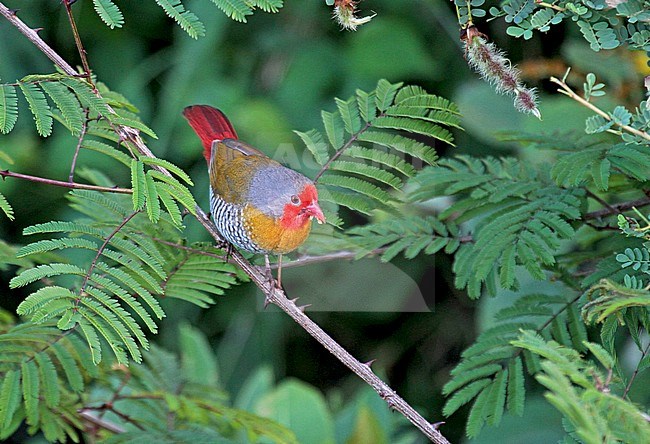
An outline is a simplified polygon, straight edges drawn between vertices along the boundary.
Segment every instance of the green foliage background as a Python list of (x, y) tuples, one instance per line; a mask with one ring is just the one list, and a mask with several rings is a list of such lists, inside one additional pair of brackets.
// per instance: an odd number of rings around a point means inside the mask
[[(468, 70), (460, 44), (455, 13), (445, 1), (398, 2), (383, 0), (362, 2), (361, 9), (379, 14), (355, 33), (340, 32), (324, 2), (288, 2), (277, 15), (258, 13), (247, 17), (247, 25), (231, 21), (206, 0), (186, 0), (185, 5), (205, 23), (205, 37), (195, 40), (176, 26), (153, 1), (130, 2), (123, 9), (125, 26), (111, 30), (101, 22), (90, 1), (80, 0), (74, 6), (91, 65), (102, 82), (124, 95), (141, 110), (140, 116), (159, 136), (149, 145), (157, 156), (181, 166), (194, 180), (193, 193), (202, 208), (208, 208), (207, 176), (197, 140), (180, 115), (182, 107), (199, 102), (218, 106), (228, 114), (241, 138), (313, 177), (318, 166), (302, 153), (302, 142), (292, 130), (304, 131), (321, 126), (320, 109), (335, 111), (333, 97), (348, 98), (358, 89), (374, 90), (378, 79), (422, 85), (430, 92), (455, 101), (463, 115), (464, 131), (454, 131), (456, 148), (438, 144), (438, 155), (511, 156), (531, 166), (549, 159), (548, 151), (532, 150), (496, 138), (498, 131), (548, 132), (574, 130), (581, 134), (588, 111), (563, 96), (555, 94), (543, 78), (562, 74), (550, 63), (533, 63), (537, 58), (557, 58), (581, 73), (594, 72), (611, 92), (597, 103), (606, 110), (621, 102), (638, 103), (643, 94), (638, 82), (640, 68), (633, 55), (626, 51), (593, 53), (576, 27), (554, 27), (544, 39), (520, 40), (505, 37), (506, 24), (496, 20), (485, 30), (516, 62), (525, 63), (527, 82), (543, 91), (540, 109), (545, 121), (516, 113), (507, 97), (499, 96)], [(289, 295), (301, 295), (301, 303), (313, 304), (311, 316), (357, 357), (378, 360), (372, 368), (385, 376), (396, 390), (432, 421), (443, 420), (441, 391), (462, 352), (483, 332), (494, 326), (493, 313), (512, 304), (514, 294), (500, 289), (496, 297), (472, 301), (454, 286), (450, 258), (442, 253), (407, 260), (399, 254), (387, 265), (372, 257), (354, 262), (342, 261), (285, 269), (283, 280)], [(319, 442), (324, 435), (340, 442), (343, 431), (351, 441), (372, 431), (378, 435), (368, 442), (422, 442), (423, 438), (394, 416), (367, 388), (282, 313), (272, 308), (262, 311), (260, 294), (252, 283), (232, 288), (207, 309), (174, 299), (160, 301), (167, 315), (153, 340), (165, 349), (178, 351), (190, 342), (186, 322), (205, 334), (216, 357), (218, 372), (213, 377), (240, 408), (251, 409), (246, 400), (252, 392), (279, 385), (258, 410), (290, 398), (315, 407), (308, 412), (296, 411), (295, 431), (301, 442)], [(70, 154), (77, 140), (60, 130), (48, 139), (37, 138), (30, 114), (23, 110), (13, 133), (0, 139), (0, 146), (16, 163), (1, 167), (46, 177), (67, 178)], [(70, 217), (65, 190), (9, 179), (2, 184), (2, 192), (14, 207), (16, 220), (0, 219), (1, 238), (9, 243), (24, 244), (23, 227)], [(559, 413), (542, 400), (543, 389), (530, 387), (523, 420), (506, 415), (498, 428), (485, 428), (475, 442), (550, 442), (563, 436)], [(21, 7), (20, 18), (45, 29), (39, 33), (69, 61), (79, 62), (65, 13), (58, 1), (41, 0), (28, 3), (6, 1), (8, 7)], [(5, 21), (0, 21), (0, 80), (7, 82), (29, 74), (53, 72), (49, 61)], [(0, 268), (0, 304), (12, 313), (28, 292), (7, 289), (15, 267)], [(521, 292), (560, 294), (563, 286), (551, 282), (537, 283), (523, 272), (516, 276)], [(466, 406), (448, 420), (442, 431), (453, 443), (465, 439)], [(646, 374), (640, 375), (632, 393), (634, 401), (647, 405), (650, 392)], [(208, 240), (201, 226), (189, 220), (186, 233), (191, 242)], [(84, 165), (106, 170), (105, 157), (82, 152)], [(408, 312), (421, 293), (431, 312)], [(349, 225), (361, 221), (359, 214), (343, 211), (340, 215)], [(421, 205), (443, 209), (439, 203), (426, 202)], [(23, 429), (13, 440), (27, 439)], [(128, 184), (129, 176), (111, 178)], [(368, 310), (359, 310), (362, 297)]]

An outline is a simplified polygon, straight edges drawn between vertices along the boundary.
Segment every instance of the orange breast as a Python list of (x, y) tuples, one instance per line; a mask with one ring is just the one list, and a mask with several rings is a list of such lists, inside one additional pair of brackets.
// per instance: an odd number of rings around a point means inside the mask
[(243, 211), (243, 216), (245, 223), (245, 227), (253, 241), (262, 249), (274, 254), (282, 254), (290, 252), (294, 250), (304, 243), (309, 234), (311, 227), (311, 222), (307, 219), (304, 225), (295, 228), (289, 229), (282, 227), (280, 221), (266, 215), (259, 210), (247, 205)]

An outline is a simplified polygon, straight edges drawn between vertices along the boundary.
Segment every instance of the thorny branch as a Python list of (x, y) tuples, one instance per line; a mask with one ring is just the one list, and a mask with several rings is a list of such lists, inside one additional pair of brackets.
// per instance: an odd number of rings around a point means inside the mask
[[(232, 258), (261, 290), (265, 295), (266, 299), (280, 308), (346, 366), (372, 387), (389, 406), (403, 415), (434, 443), (447, 444), (448, 440), (437, 430), (437, 426), (426, 420), (371, 370), (369, 363), (363, 363), (356, 359), (304, 313), (293, 301), (288, 299), (283, 291), (272, 286), (263, 270), (253, 265), (238, 252), (233, 250)], [(27, 26), (10, 10), (0, 2), (0, 12), (60, 68), (68, 75), (79, 75), (67, 63), (38, 36), (37, 32)], [(122, 140), (131, 142), (141, 155), (155, 157), (141, 138), (137, 130), (129, 127), (116, 126), (116, 131)], [(195, 208), (197, 219), (219, 244), (224, 242), (213, 224), (201, 208)], [(97, 423), (97, 419), (85, 412), (84, 419)], [(76, 42), (79, 38), (76, 26), (72, 26)], [(165, 168), (157, 167), (163, 174), (171, 175)], [(85, 57), (82, 47), (78, 44), (83, 61)], [(114, 428), (115, 432), (119, 434), (120, 428)], [(70, 13), (71, 24), (75, 20)], [(89, 68), (83, 67), (89, 74)], [(69, 7), (69, 3), (65, 1), (66, 6)], [(129, 221), (125, 220), (123, 225)]]

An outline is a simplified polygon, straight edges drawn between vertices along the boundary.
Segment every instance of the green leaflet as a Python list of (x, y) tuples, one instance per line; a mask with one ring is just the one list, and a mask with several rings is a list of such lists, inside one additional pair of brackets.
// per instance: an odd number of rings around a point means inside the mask
[(375, 92), (375, 104), (379, 111), (384, 111), (392, 104), (397, 92), (403, 83), (392, 84), (384, 79), (380, 79), (378, 83)]
[(318, 130), (313, 129), (306, 132), (294, 131), (303, 141), (310, 152), (318, 164), (322, 166), (326, 163), (329, 158), (328, 149), (328, 145), (324, 141), (322, 134)]
[(556, 186), (533, 170), (528, 169), (510, 159), (476, 158), (460, 156), (454, 159), (444, 159), (436, 166), (424, 169), (410, 181), (416, 187), (411, 190), (410, 200), (418, 201), (430, 199), (436, 196), (455, 196), (455, 203), (439, 214), (443, 220), (452, 215), (459, 222), (477, 218), (472, 235), (473, 242), (461, 245), (454, 261), (455, 282), (458, 288), (467, 288), (471, 297), (478, 297), (483, 284), (492, 284), (492, 276), (496, 277), (503, 288), (514, 288), (518, 285), (515, 275), (516, 266), (522, 266), (537, 279), (545, 279), (544, 267), (555, 265), (555, 255), (564, 240), (572, 238), (576, 232), (570, 223), (579, 217), (584, 192), (579, 189), (567, 189)]
[(5, 374), (0, 393), (0, 430), (3, 430), (2, 435), (11, 426), (13, 417), (20, 405), (21, 395), (21, 382), (19, 370), (9, 370)]
[(432, 217), (407, 216), (386, 219), (380, 222), (352, 228), (347, 232), (352, 235), (351, 240), (360, 247), (360, 252), (366, 254), (381, 248), (386, 248), (381, 257), (383, 261), (389, 261), (402, 251), (407, 258), (412, 258), (421, 253), (434, 254), (446, 246), (450, 245), (454, 237), (450, 232), (456, 232), (453, 223), (446, 225)]
[(97, 13), (105, 24), (112, 29), (116, 28), (121, 28), (124, 23), (124, 18), (122, 13), (112, 0), (93, 0), (94, 8)]
[(361, 125), (360, 112), (355, 98), (353, 97), (346, 101), (336, 98), (335, 102), (347, 133), (353, 134), (357, 132), (361, 129)]
[[(230, 18), (236, 21), (246, 23), (246, 16), (253, 14), (252, 10), (244, 0), (211, 0), (214, 4), (226, 14)], [(272, 3), (267, 1), (263, 2), (255, 2), (257, 3), (262, 3), (266, 9), (272, 10), (278, 8), (278, 3), (276, 2)]]
[(13, 221), (14, 219), (14, 212), (12, 207), (8, 201), (6, 200), (5, 196), (0, 193), (0, 209), (5, 215), (8, 219)]
[(131, 162), (131, 182), (133, 191), (132, 198), (134, 211), (139, 211), (143, 209), (145, 205), (147, 195), (146, 190), (147, 187), (144, 169), (144, 163), (134, 159)]
[(73, 135), (77, 136), (81, 133), (85, 118), (78, 101), (74, 94), (66, 87), (59, 83), (46, 81), (39, 84), (42, 89), (52, 100), (61, 114), (67, 127)]
[(51, 111), (48, 103), (44, 94), (38, 85), (29, 83), (24, 83), (20, 82), (19, 86), (23, 94), (29, 105), (29, 108), (32, 113), (36, 126), (39, 135), (46, 137), (51, 135), (53, 122)]
[(27, 423), (32, 426), (37, 426), (39, 422), (39, 416), (38, 412), (40, 399), (39, 393), (40, 383), (37, 366), (35, 361), (23, 361), (21, 365), (22, 387), (26, 419)]
[(14, 127), (18, 117), (18, 101), (15, 87), (11, 85), (0, 85), (0, 132), (7, 135)]
[(146, 201), (146, 206), (147, 214), (150, 220), (155, 223), (159, 221), (161, 212), (160, 205), (158, 197), (156, 185), (153, 178), (151, 174), (147, 173), (145, 180), (146, 185), (145, 189)]
[(171, 18), (192, 38), (196, 39), (205, 35), (205, 27), (195, 14), (186, 10), (181, 0), (155, 0), (158, 5), (162, 7), (166, 14)]

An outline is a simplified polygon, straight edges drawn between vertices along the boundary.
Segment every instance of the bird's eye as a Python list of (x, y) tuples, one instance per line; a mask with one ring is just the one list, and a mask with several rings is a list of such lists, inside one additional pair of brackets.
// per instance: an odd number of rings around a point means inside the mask
[(290, 199), (292, 204), (296, 206), (300, 205), (301, 201), (298, 195), (292, 195)]

